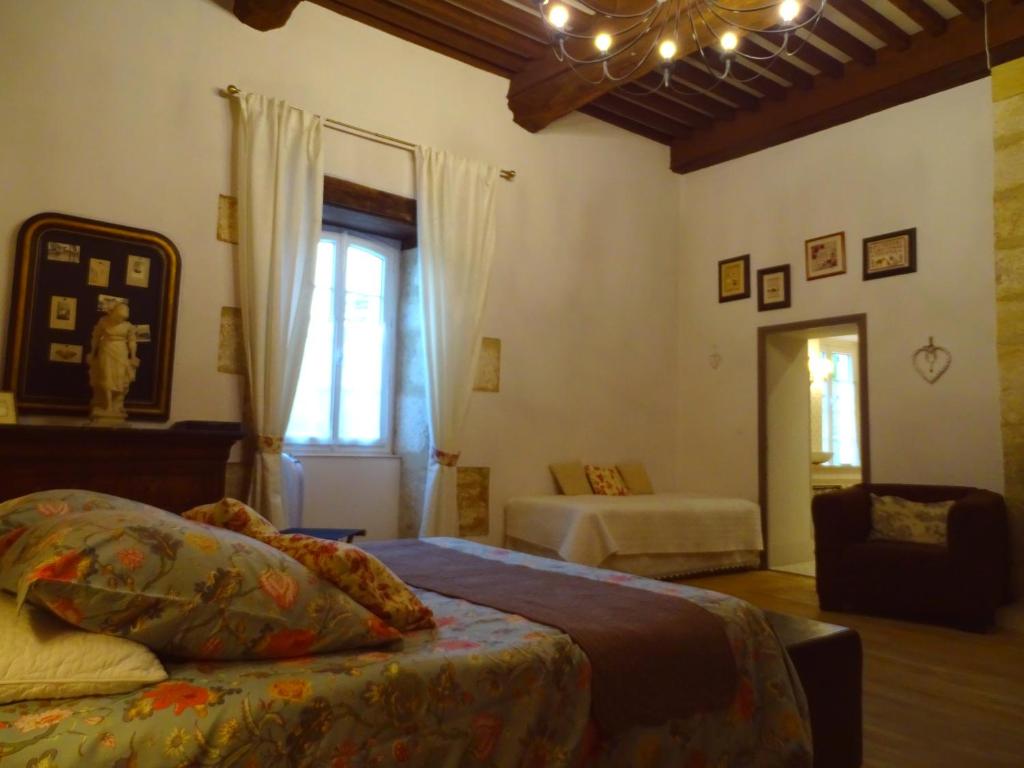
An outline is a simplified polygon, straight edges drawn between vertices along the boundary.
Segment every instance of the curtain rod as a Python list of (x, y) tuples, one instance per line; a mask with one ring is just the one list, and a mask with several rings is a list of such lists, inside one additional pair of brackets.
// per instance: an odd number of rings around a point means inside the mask
[[(331, 129), (376, 143), (414, 153), (417, 145), (407, 141), (363, 128), (331, 118), (324, 118), (324, 124)], [(510, 181), (515, 179), (517, 172), (513, 169), (501, 169), (498, 174), (503, 180)], [(242, 90), (230, 83), (221, 94), (229, 97), (241, 95)]]

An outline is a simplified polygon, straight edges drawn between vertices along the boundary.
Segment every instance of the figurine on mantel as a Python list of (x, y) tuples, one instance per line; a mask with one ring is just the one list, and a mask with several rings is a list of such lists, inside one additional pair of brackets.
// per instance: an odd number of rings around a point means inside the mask
[(126, 303), (116, 302), (96, 324), (92, 332), (91, 351), (87, 358), (92, 396), (90, 416), (92, 424), (113, 426), (123, 424), (127, 417), (124, 402), (131, 384), (135, 380), (140, 361), (137, 355), (137, 335), (135, 326), (128, 321), (129, 309)]

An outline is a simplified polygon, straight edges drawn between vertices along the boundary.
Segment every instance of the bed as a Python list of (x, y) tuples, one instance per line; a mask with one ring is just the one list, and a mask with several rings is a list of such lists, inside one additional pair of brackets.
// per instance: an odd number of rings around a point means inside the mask
[(750, 501), (685, 493), (658, 493), (626, 496), (584, 495), (548, 495), (514, 498), (505, 505), (505, 546), (511, 549), (570, 562), (656, 578), (664, 578), (721, 570), (758, 567), (763, 546), (760, 508)]
[(165, 661), (169, 679), (130, 692), (92, 697), (22, 701), (0, 705), (0, 765), (51, 768), (69, 765), (167, 766), (187, 765), (266, 766), (286, 765), (361, 768), (368, 766), (659, 766), (710, 765), (763, 767), (811, 765), (806, 703), (789, 661), (761, 611), (741, 601), (715, 593), (453, 539), (433, 539), (431, 546), (507, 565), (567, 575), (688, 601), (721, 620), (735, 663), (737, 684), (727, 706), (656, 725), (612, 731), (597, 728), (591, 713), (592, 667), (583, 650), (559, 629), (480, 604), (414, 587), (414, 591), (433, 612), (437, 628), (409, 632), (392, 645), (271, 661)]

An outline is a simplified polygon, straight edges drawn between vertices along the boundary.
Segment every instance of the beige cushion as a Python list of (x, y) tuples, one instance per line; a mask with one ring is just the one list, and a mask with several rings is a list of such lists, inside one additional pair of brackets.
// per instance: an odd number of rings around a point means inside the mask
[(877, 496), (871, 493), (871, 512), (872, 528), (869, 535), (870, 539), (898, 540), (929, 544), (946, 545), (948, 513), (955, 501), (925, 502), (917, 502), (894, 496)]
[(636, 462), (617, 465), (618, 471), (629, 490), (631, 494), (653, 494), (654, 490), (643, 463)]
[(126, 639), (79, 630), (29, 605), (24, 605), (19, 615), (13, 596), (0, 593), (0, 704), (29, 699), (67, 698), (91, 695), (123, 693), (167, 679), (167, 674), (157, 658), (144, 646)]
[(631, 495), (618, 470), (614, 467), (590, 465), (585, 466), (586, 477), (594, 493), (599, 495), (618, 496)]
[(592, 491), (584, 471), (583, 465), (578, 461), (574, 461), (548, 465), (550, 470), (561, 493), (565, 495), (590, 495)]

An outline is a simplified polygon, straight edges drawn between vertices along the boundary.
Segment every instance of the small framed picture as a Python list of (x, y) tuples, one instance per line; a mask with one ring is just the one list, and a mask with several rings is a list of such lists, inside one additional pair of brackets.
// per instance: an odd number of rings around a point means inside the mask
[(142, 256), (134, 255), (129, 255), (127, 259), (125, 281), (126, 285), (141, 288), (149, 288), (150, 264), (150, 259)]
[(863, 239), (863, 280), (875, 279), (916, 272), (916, 228), (912, 228)]
[(758, 292), (758, 311), (764, 311), (791, 307), (790, 287), (790, 267), (789, 264), (757, 270)]
[(49, 328), (57, 330), (67, 330), (72, 331), (76, 329), (77, 299), (73, 297), (59, 296), (52, 296), (50, 305)]
[(737, 257), (718, 261), (718, 277), (719, 303), (748, 298), (750, 294), (750, 255), (745, 255)]
[(88, 285), (90, 286), (106, 288), (109, 287), (109, 280), (111, 264), (111, 260), (96, 258), (89, 258)]
[(810, 280), (846, 273), (845, 232), (840, 232), (829, 235), (805, 241), (806, 273), (806, 279)]
[(17, 423), (17, 414), (14, 393), (9, 391), (0, 391), (0, 424), (13, 424)]
[(83, 349), (82, 345), (51, 343), (49, 347), (49, 361), (56, 363), (82, 364), (83, 359)]

